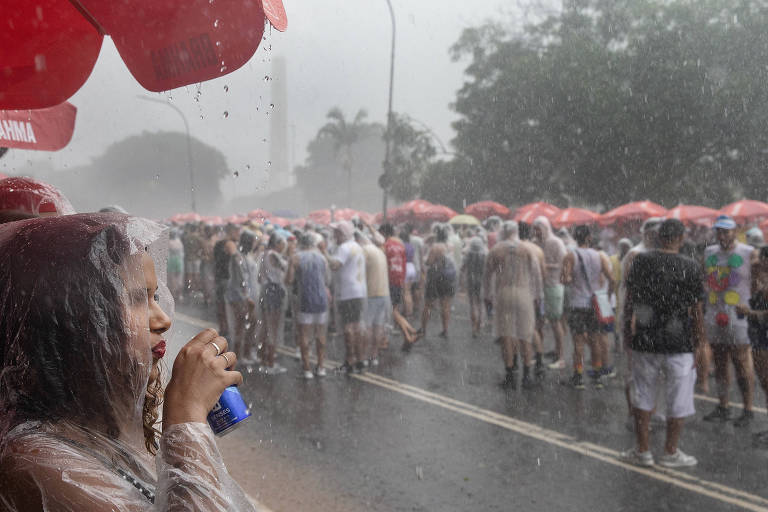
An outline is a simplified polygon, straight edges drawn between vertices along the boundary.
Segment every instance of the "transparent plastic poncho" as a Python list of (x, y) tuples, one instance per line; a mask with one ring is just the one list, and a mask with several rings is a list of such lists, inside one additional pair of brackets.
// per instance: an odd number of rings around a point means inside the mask
[[(23, 220), (0, 225), (0, 477), (0, 509), (12, 511), (191, 510), (210, 511), (255, 510), (240, 487), (229, 477), (209, 426), (204, 423), (180, 423), (164, 429), (155, 446), (157, 455), (151, 457), (144, 428), (147, 387), (154, 366), (147, 294), (147, 255), (161, 255), (164, 229), (153, 222), (120, 214), (104, 213)], [(169, 311), (173, 307), (165, 288), (160, 286), (159, 304)]]

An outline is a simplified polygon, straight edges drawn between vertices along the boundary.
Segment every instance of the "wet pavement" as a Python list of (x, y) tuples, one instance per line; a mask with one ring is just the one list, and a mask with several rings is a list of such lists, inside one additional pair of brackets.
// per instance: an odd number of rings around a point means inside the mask
[[(751, 429), (703, 422), (700, 418), (714, 406), (711, 397), (697, 396), (697, 415), (686, 424), (680, 447), (700, 460), (698, 467), (678, 470), (637, 468), (616, 460), (617, 453), (633, 445), (633, 435), (625, 426), (627, 413), (621, 377), (608, 381), (604, 389), (575, 390), (560, 383), (570, 377), (570, 370), (548, 371), (537, 390), (504, 390), (498, 385), (504, 374), (498, 348), (489, 332), (472, 341), (464, 299), (458, 296), (448, 341), (436, 337), (439, 328), (433, 316), (432, 332), (407, 355), (398, 350), (403, 339), (394, 335), (380, 365), (363, 375), (348, 376), (329, 373), (329, 378), (306, 381), (300, 378), (300, 369), (290, 331), (279, 360), (289, 371), (272, 377), (245, 368), (242, 394), (252, 406), (253, 417), (219, 442), (231, 473), (251, 495), (272, 510), (370, 510), (421, 511), (512, 510), (761, 510), (768, 511), (767, 466), (768, 450), (753, 447), (750, 432), (768, 429), (768, 419), (762, 406)], [(180, 307), (176, 318), (174, 342), (178, 344), (210, 324), (211, 317), (199, 309)], [(337, 336), (329, 338), (329, 358), (339, 362), (343, 356), (343, 340)], [(652, 433), (652, 451), (661, 454), (664, 433), (662, 426)], [(760, 390), (756, 404), (766, 403)]]

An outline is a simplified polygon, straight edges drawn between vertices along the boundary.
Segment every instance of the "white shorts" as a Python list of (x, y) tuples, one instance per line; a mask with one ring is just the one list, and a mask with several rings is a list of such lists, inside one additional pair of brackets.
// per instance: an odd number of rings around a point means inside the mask
[(383, 296), (385, 297), (368, 297), (364, 318), (366, 325), (371, 326), (379, 326), (386, 325), (391, 311), (391, 303), (389, 297)]
[(418, 278), (415, 265), (411, 262), (407, 262), (406, 265), (406, 280), (405, 278), (406, 283), (414, 283), (418, 281)]
[(641, 410), (650, 412), (655, 408), (657, 400), (657, 385), (660, 380), (659, 375), (663, 375), (666, 383), (665, 392), (667, 408), (666, 413), (667, 418), (681, 418), (693, 415), (695, 411), (694, 402), (694, 388), (697, 374), (694, 365), (694, 357), (693, 353), (662, 354), (632, 351), (632, 380), (631, 393), (632, 405)]
[(705, 328), (708, 342), (713, 345), (719, 344), (732, 346), (743, 345), (750, 345), (747, 325), (731, 325), (723, 327), (713, 324), (706, 324)]
[(297, 320), (299, 325), (321, 325), (326, 324), (328, 319), (328, 315), (327, 311), (322, 313), (309, 313), (299, 312)]

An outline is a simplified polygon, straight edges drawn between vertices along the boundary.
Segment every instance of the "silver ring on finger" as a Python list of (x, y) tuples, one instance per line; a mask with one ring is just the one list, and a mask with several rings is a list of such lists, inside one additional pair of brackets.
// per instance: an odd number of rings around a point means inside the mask
[(227, 364), (227, 368), (231, 366), (231, 362), (228, 357), (225, 353), (220, 353), (222, 354), (218, 354), (218, 357), (222, 357), (226, 360)]
[(212, 341), (207, 344), (212, 345), (216, 349), (217, 353), (216, 355), (218, 356), (222, 354), (222, 351), (219, 345)]

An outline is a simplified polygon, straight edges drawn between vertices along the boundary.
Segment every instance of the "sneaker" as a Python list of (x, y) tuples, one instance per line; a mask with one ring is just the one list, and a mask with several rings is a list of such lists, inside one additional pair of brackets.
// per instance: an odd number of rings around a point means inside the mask
[(619, 453), (619, 460), (638, 466), (649, 467), (654, 465), (654, 460), (651, 451), (639, 452), (635, 448)]
[(703, 421), (716, 422), (723, 422), (728, 421), (731, 417), (731, 412), (730, 408), (724, 407), (718, 405), (713, 411), (703, 417)]
[(547, 365), (548, 369), (553, 370), (562, 370), (566, 368), (566, 364), (564, 360), (563, 359), (559, 359)]
[(360, 374), (365, 372), (366, 370), (366, 366), (363, 361), (357, 361), (359, 362), (355, 363), (354, 369), (354, 373)]
[(658, 462), (659, 465), (670, 468), (695, 466), (698, 462), (696, 458), (686, 454), (678, 448), (675, 453), (670, 455), (666, 453), (659, 457)]
[(522, 379), (521, 385), (523, 389), (528, 390), (532, 389), (538, 386), (534, 379), (531, 378), (530, 375), (524, 375)]
[(374, 367), (378, 366), (379, 364), (379, 359), (377, 358), (371, 358), (369, 361), (369, 366)]
[(306, 380), (310, 380), (314, 378), (313, 372), (308, 370), (303, 372), (303, 378)]
[(265, 372), (268, 375), (276, 375), (284, 373), (288, 370), (286, 368), (282, 366), (277, 363), (275, 363), (273, 367), (266, 367)]
[(507, 371), (504, 378), (500, 384), (501, 387), (508, 390), (512, 390), (516, 389), (517, 385), (516, 378), (516, 373), (509, 371)]
[(603, 367), (602, 372), (602, 376), (605, 378), (612, 379), (616, 377), (617, 377), (617, 373), (615, 369), (615, 367)]
[(353, 373), (354, 371), (354, 367), (347, 362), (343, 362), (345, 363), (338, 367), (334, 370), (338, 373), (343, 373), (348, 375)]
[(545, 370), (543, 364), (541, 364), (537, 363), (534, 368), (534, 374), (536, 378), (543, 378), (545, 374)]
[(596, 389), (602, 389), (604, 388), (604, 384), (602, 374), (598, 373), (590, 378), (593, 386)]
[(327, 375), (326, 369), (323, 367), (317, 367), (315, 371), (316, 376), (322, 378), (322, 377), (326, 377)]
[(574, 373), (570, 381), (570, 384), (573, 388), (578, 389), (585, 389), (584, 379), (583, 378), (583, 374), (579, 373)]
[(734, 421), (733, 425), (736, 427), (748, 427), (754, 418), (754, 412), (750, 410), (744, 410), (741, 416)]

